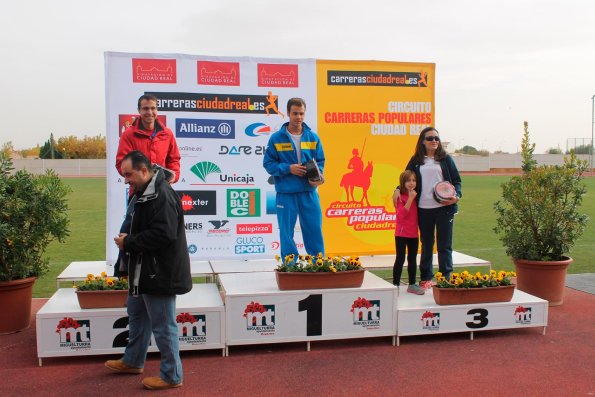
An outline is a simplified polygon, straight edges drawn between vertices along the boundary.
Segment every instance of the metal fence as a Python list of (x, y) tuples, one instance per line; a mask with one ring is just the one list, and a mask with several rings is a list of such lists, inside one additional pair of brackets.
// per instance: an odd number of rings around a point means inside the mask
[[(59, 176), (76, 176), (87, 177), (106, 176), (107, 165), (105, 159), (72, 159), (54, 160), (32, 159), (18, 159), (13, 161), (15, 170), (25, 169), (33, 173), (44, 173), (46, 169), (53, 169)], [(520, 171), (522, 159), (520, 154), (491, 154), (488, 156), (478, 156), (460, 155), (452, 156), (460, 172), (490, 172), (504, 170), (512, 171), (516, 170)], [(555, 165), (559, 165), (563, 164), (564, 155), (559, 154), (538, 154), (533, 156), (538, 164)], [(590, 155), (578, 155), (577, 158), (589, 161)]]

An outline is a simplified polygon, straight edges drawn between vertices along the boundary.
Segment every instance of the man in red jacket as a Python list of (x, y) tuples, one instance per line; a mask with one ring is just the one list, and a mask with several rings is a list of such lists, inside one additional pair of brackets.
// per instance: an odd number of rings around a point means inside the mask
[(145, 94), (140, 97), (138, 101), (138, 109), (140, 117), (135, 120), (132, 126), (127, 129), (121, 136), (116, 157), (116, 168), (122, 176), (121, 166), (122, 160), (126, 154), (134, 150), (141, 151), (153, 164), (157, 164), (170, 170), (175, 174), (174, 178), (168, 182), (173, 183), (178, 181), (180, 174), (180, 155), (176, 140), (173, 132), (158, 120), (157, 98), (153, 95)]
[[(157, 116), (157, 99), (154, 95), (144, 94), (138, 100), (138, 109), (140, 116), (133, 123), (121, 136), (116, 157), (116, 167), (119, 173), (123, 176), (121, 165), (124, 157), (129, 153), (135, 150), (142, 152), (151, 162), (170, 170), (173, 176), (168, 179), (169, 184), (177, 182), (180, 175), (180, 155), (176, 140), (172, 131), (160, 122)], [(131, 217), (135, 205), (134, 188), (129, 186), (129, 201), (125, 218), (120, 230), (121, 233), (127, 233), (130, 227)], [(114, 276), (123, 276), (127, 274), (126, 254), (121, 250), (114, 269)]]

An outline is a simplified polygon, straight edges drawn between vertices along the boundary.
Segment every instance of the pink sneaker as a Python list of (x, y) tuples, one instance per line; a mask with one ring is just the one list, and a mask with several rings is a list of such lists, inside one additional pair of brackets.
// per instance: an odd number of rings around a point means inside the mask
[(427, 280), (429, 281), (420, 281), (420, 288), (427, 290), (431, 289), (433, 284), (431, 280)]

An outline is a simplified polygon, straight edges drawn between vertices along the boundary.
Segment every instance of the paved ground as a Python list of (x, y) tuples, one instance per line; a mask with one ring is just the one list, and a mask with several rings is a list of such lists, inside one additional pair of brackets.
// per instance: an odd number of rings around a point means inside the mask
[[(312, 351), (306, 352), (304, 343), (284, 343), (272, 345), (238, 346), (232, 348), (230, 357), (221, 357), (221, 350), (181, 352), (185, 376), (183, 388), (156, 394), (182, 396), (308, 396), (438, 396), (442, 397), (459, 396), (524, 396), (594, 396), (595, 389), (595, 295), (566, 287), (564, 305), (549, 308), (547, 333), (542, 335), (542, 327), (478, 332), (472, 342), (466, 333), (402, 337), (400, 347), (394, 347), (388, 337), (318, 342), (312, 343)], [(33, 321), (30, 328), (19, 333), (0, 336), (0, 397), (23, 396), (145, 396), (151, 393), (141, 388), (142, 375), (118, 375), (110, 373), (103, 365), (104, 361), (115, 356), (92, 356), (45, 358), (43, 367), (38, 367), (34, 314), (48, 299), (35, 299), (33, 305)], [(159, 354), (150, 354), (145, 369), (145, 377), (158, 375)]]
[(595, 294), (595, 273), (587, 273), (583, 274), (568, 274), (566, 277), (566, 285), (567, 287), (592, 294)]

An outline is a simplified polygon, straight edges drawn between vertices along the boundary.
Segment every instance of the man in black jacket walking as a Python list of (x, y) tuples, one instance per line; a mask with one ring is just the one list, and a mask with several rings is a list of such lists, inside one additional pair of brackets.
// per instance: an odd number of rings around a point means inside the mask
[(135, 190), (136, 202), (129, 233), (121, 233), (113, 239), (119, 248), (128, 253), (129, 263), (130, 294), (127, 303), (127, 310), (129, 318), (129, 340), (123, 358), (118, 360), (109, 360), (104, 364), (114, 372), (138, 374), (142, 373), (152, 332), (161, 354), (160, 376), (144, 378), (143, 385), (149, 389), (168, 389), (182, 386), (183, 375), (179, 352), (178, 331), (176, 322), (175, 305), (176, 295), (187, 293), (192, 289), (192, 281), (190, 271), (190, 261), (187, 248), (182, 207), (178, 196), (167, 181), (164, 169), (152, 165), (145, 155), (139, 151), (132, 151), (123, 158), (121, 169), (126, 182)]

